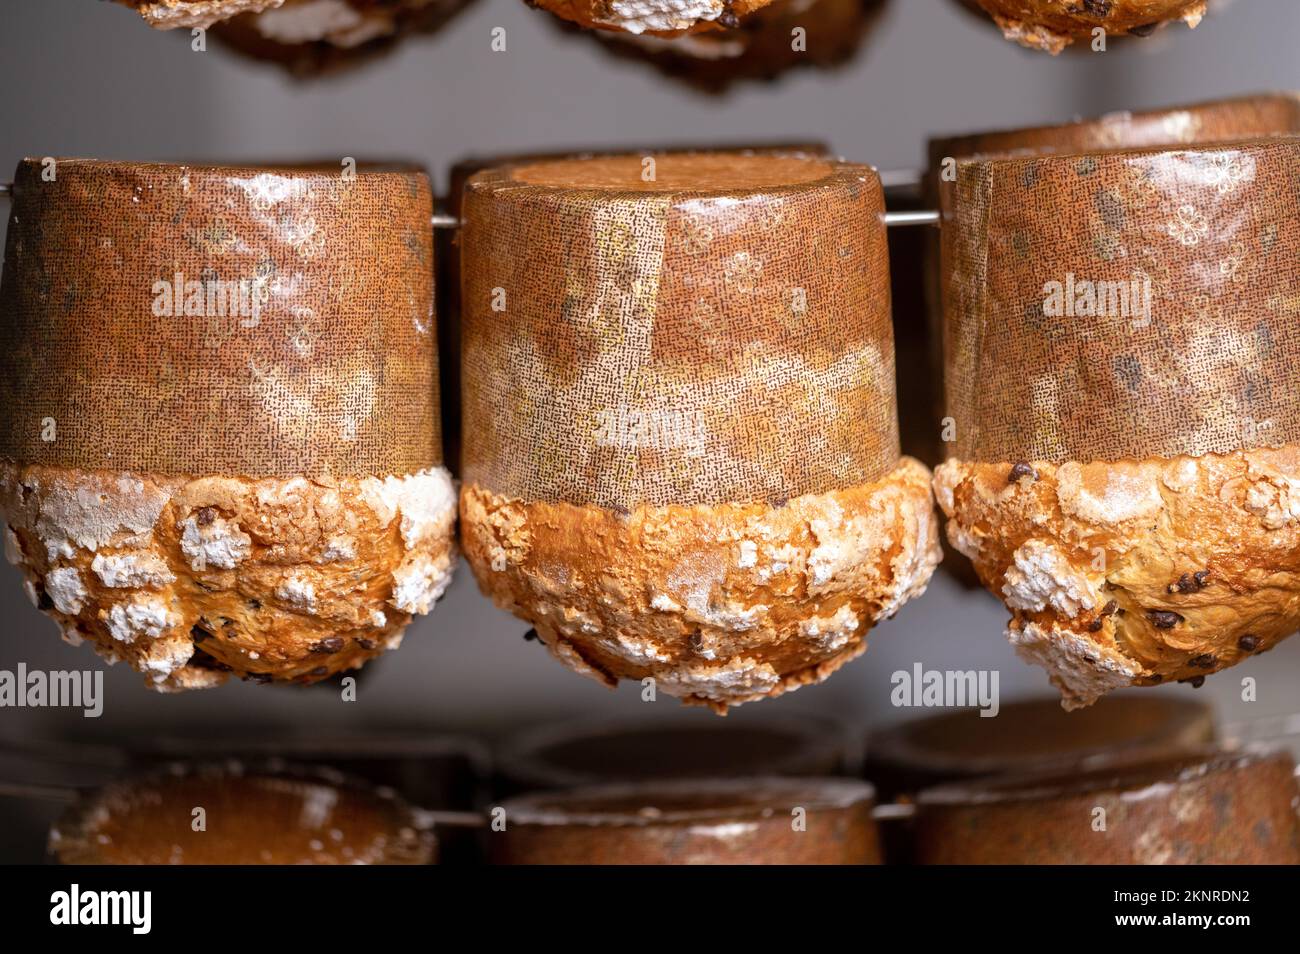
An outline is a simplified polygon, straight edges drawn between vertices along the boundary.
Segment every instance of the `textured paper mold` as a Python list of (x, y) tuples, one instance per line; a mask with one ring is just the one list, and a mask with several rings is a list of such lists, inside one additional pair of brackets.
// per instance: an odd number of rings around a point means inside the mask
[[(831, 154), (826, 144), (814, 142), (770, 142), (726, 147), (680, 146), (626, 146), (617, 150), (571, 149), (539, 153), (470, 157), (455, 162), (448, 172), (447, 212), (458, 220), (462, 218), (465, 184), (478, 172), (498, 166), (602, 156), (635, 157), (637, 162), (646, 157), (707, 152), (733, 153), (741, 155), (760, 154), (827, 157)], [(438, 321), (440, 353), (459, 355), (461, 350), (461, 244), (459, 231), (442, 229), (436, 232), (438, 271)], [(458, 363), (452, 362), (441, 368), (441, 392), (446, 460), (453, 473), (460, 474), (461, 369)]]
[(410, 614), (425, 612), (445, 587), (451, 566), (455, 500), (450, 478), (439, 465), (429, 188), (422, 173), (243, 169), (62, 160), (49, 166), (29, 160), (18, 168), (0, 300), (0, 396), (7, 411), (0, 421), (0, 510), (11, 529), (10, 558), (22, 566), (33, 601), (56, 618), (70, 639), (88, 639), (109, 659), (126, 659), (160, 689), (211, 685), (230, 672), (258, 679), (311, 681), (358, 664), (398, 640)]
[[(1300, 823), (1296, 811), (1295, 764), (1289, 753), (1252, 746), (1239, 750), (1206, 747), (1188, 750), (1141, 750), (1035, 772), (1019, 772), (932, 788), (919, 794), (914, 825), (916, 861), (921, 864), (1081, 865), (1254, 864), (1294, 865), (1300, 862)], [(1089, 824), (1100, 807), (1105, 814), (1104, 832)]]
[(1120, 111), (1093, 118), (1046, 126), (980, 132), (931, 138), (928, 147), (930, 173), (936, 179), (940, 163), (944, 157), (964, 158), (1016, 154), (1044, 154), (1205, 144), (1300, 132), (1300, 92), (1275, 92), (1140, 111)]
[(485, 592), (534, 624), (543, 642), (569, 665), (605, 681), (653, 676), (664, 691), (720, 709), (819, 679), (863, 650), (869, 625), (923, 589), (937, 559), (925, 468), (899, 459), (881, 195), (872, 170), (809, 157), (695, 154), (658, 156), (654, 181), (643, 181), (641, 159), (627, 156), (530, 163), (486, 171), (471, 179), (464, 197), (464, 435), (462, 511), (466, 554)]
[(1136, 112), (1116, 112), (1099, 117), (1056, 125), (984, 132), (935, 138), (928, 143), (929, 169), (924, 188), (926, 200), (939, 209), (944, 226), (933, 234), (927, 247), (926, 284), (931, 331), (932, 361), (936, 411), (943, 407), (942, 382), (944, 378), (942, 344), (948, 329), (943, 318), (943, 297), (940, 293), (941, 275), (949, 274), (959, 232), (955, 225), (957, 192), (955, 182), (940, 178), (943, 160), (1085, 153), (1110, 150), (1202, 145), (1251, 138), (1300, 133), (1300, 94), (1292, 92), (1252, 94), (1236, 98)]
[[(175, 765), (159, 771), (116, 781), (79, 799), (51, 830), (50, 848), (64, 864), (244, 865), (429, 864), (436, 854), (434, 834), (421, 824), (414, 811), (388, 790), (377, 789), (329, 769), (278, 764), (246, 766), (226, 761), (219, 765)], [(203, 806), (205, 828), (197, 832), (193, 828), (195, 806)]]
[[(946, 273), (948, 405), (956, 426), (955, 457), (984, 461), (1050, 460), (1055, 462), (1202, 454), (1297, 442), (1300, 437), (1300, 339), (1290, 332), (1297, 313), (1295, 273), (1300, 253), (1300, 140), (1275, 139), (1182, 150), (962, 161), (959, 165), (956, 207), (950, 222), (954, 252)], [(1108, 299), (1100, 315), (1052, 316), (1048, 282), (1066, 283), (1072, 275), (1075, 282), (1150, 283), (1150, 314), (1114, 307), (1119, 299)]]
[(738, 25), (742, 18), (768, 5), (773, 0), (530, 0), (530, 4), (586, 27), (640, 34), (675, 35), (703, 30), (729, 29)]
[[(1183, 150), (977, 160), (960, 163), (952, 228), (954, 253), (946, 280), (948, 401), (956, 432), (952, 458), (936, 474), (936, 489), (954, 546), (972, 558), (982, 579), (1014, 612), (1008, 636), (1023, 656), (1046, 667), (1070, 708), (1119, 686), (1199, 678), (1271, 645), (1300, 625), (1300, 586), (1293, 569), (1295, 546), (1288, 489), (1300, 474), (1295, 455), (1300, 419), (1300, 346), (1287, 331), (1296, 313), (1294, 278), (1300, 245), (1297, 140), (1280, 138)], [(1045, 304), (1050, 282), (1128, 282), (1136, 277), (1150, 288), (1149, 308), (1128, 315), (1112, 305), (1071, 316), (1049, 314)]]
[[(882, 863), (877, 827), (872, 815), (874, 792), (868, 783), (844, 779), (759, 777), (737, 780), (716, 778), (599, 785), (514, 797), (503, 805), (508, 827), (499, 838), (490, 839), (493, 859), (498, 864), (630, 864), (653, 865), (716, 864), (862, 865)], [(796, 810), (807, 826), (792, 826), (789, 819)]]
[(486, 171), (471, 179), (464, 198), (463, 381), (466, 480), (507, 496), (631, 510), (634, 506), (784, 499), (872, 482), (899, 461), (886, 253), (879, 182), (869, 168), (797, 156), (663, 155), (656, 160), (657, 182), (642, 182), (642, 161), (634, 156), (546, 162)]
[(1024, 46), (1056, 54), (1075, 41), (1089, 43), (1096, 28), (1104, 29), (1108, 36), (1130, 35), (1145, 36), (1166, 23), (1181, 20), (1194, 29), (1206, 13), (1206, 0), (975, 0), (992, 18), (1007, 38)]

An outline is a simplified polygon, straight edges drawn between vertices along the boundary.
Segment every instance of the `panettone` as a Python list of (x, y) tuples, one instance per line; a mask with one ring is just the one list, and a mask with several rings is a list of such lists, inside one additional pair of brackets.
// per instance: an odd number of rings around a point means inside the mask
[(751, 777), (747, 778), (658, 781), (585, 787), (520, 796), (503, 802), (505, 828), (488, 836), (489, 855), (496, 864), (593, 865), (697, 865), (718, 864), (857, 865), (881, 863), (877, 829), (873, 816), (874, 792), (868, 784), (850, 779)]
[(970, 160), (959, 164), (950, 258), (945, 263), (947, 394), (953, 442), (933, 482), (953, 546), (971, 558), (981, 579), (1013, 612), (1008, 635), (1022, 656), (1047, 668), (1067, 708), (1088, 704), (1110, 689), (1180, 680), (1199, 684), (1206, 675), (1268, 648), (1300, 626), (1300, 508), (1290, 499), (1300, 477), (1300, 345), (1288, 330), (1297, 310), (1293, 281), (1300, 247), (1300, 140), (1281, 138), (1187, 149)]
[[(848, 62), (858, 51), (886, 5), (884, 0), (773, 0), (730, 29), (700, 31), (672, 37), (605, 30), (588, 31), (567, 22), (557, 21), (575, 33), (583, 33), (613, 56), (648, 63), (663, 74), (705, 92), (720, 93), (745, 80), (774, 80), (795, 68), (829, 68)], [(794, 42), (798, 28), (802, 42)]]
[(922, 864), (991, 864), (996, 865), (1089, 864), (1137, 865), (1216, 864), (1294, 865), (1300, 862), (1300, 823), (1294, 761), (1286, 751), (1252, 747), (1240, 750), (1207, 747), (1184, 751), (1139, 750), (1043, 770), (1013, 773), (936, 787), (919, 793), (915, 823), (915, 862)]
[(529, 4), (585, 27), (639, 34), (676, 35), (704, 30), (730, 29), (740, 24), (745, 17), (769, 4), (774, 0), (528, 0)]
[(260, 12), (253, 11), (215, 23), (214, 33), (223, 44), (256, 59), (276, 62), (298, 75), (309, 76), (357, 65), (387, 50), (406, 35), (435, 32), (468, 6), (473, 0), (297, 0), (284, 0), (283, 4)]
[(1024, 46), (1056, 54), (1075, 41), (1087, 43), (1092, 39), (1094, 30), (1100, 28), (1109, 36), (1145, 36), (1167, 23), (1181, 20), (1194, 29), (1206, 14), (1206, 0), (974, 0), (990, 15), (1006, 37)]
[(872, 169), (804, 156), (662, 155), (651, 166), (632, 156), (537, 162), (484, 171), (470, 180), (464, 199), (462, 536), (465, 553), (485, 594), (530, 622), (545, 645), (571, 667), (605, 682), (652, 678), (663, 691), (719, 710), (819, 680), (864, 650), (867, 629), (922, 591), (939, 557), (926, 468), (899, 455), (881, 191)]
[(150, 26), (160, 29), (206, 29), (215, 24), (244, 13), (258, 13), (280, 7), (286, 0), (118, 0), (118, 2), (135, 9)]
[(272, 170), (61, 160), (52, 164), (31, 160), (18, 167), (0, 302), (5, 319), (0, 334), (0, 504), (8, 559), (22, 570), (32, 602), (54, 618), (70, 642), (87, 641), (109, 661), (126, 660), (160, 690), (210, 686), (233, 674), (261, 681), (314, 681), (359, 664), (397, 644), (412, 615), (427, 612), (449, 583), (454, 560), (455, 490), (440, 462), (429, 185), (421, 172), (399, 170)]
[(50, 849), (64, 865), (283, 865), (428, 864), (434, 859), (436, 844), (432, 831), (390, 790), (374, 788), (330, 769), (298, 767), (282, 763), (246, 766), (230, 761), (222, 764), (178, 765), (112, 783), (81, 798), (51, 830)]

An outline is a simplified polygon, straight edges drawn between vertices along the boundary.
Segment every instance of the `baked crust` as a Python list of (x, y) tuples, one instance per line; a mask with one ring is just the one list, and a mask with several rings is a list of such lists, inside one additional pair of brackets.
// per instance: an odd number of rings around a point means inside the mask
[(1145, 35), (1155, 28), (1170, 21), (1181, 20), (1194, 29), (1206, 13), (1206, 0), (976, 0), (994, 20), (1007, 38), (1024, 46), (1057, 54), (1076, 40), (1090, 40), (1094, 28), (1103, 27), (1108, 35)]
[(533, 5), (588, 28), (665, 36), (736, 26), (743, 17), (767, 5), (772, 0), (528, 0)]
[(1131, 461), (1050, 464), (1042, 462), (979, 463), (950, 459), (935, 470), (934, 487), (952, 545), (972, 560), (983, 585), (1002, 598), (1012, 614), (1007, 636), (1023, 658), (1046, 668), (1067, 709), (1089, 705), (1106, 692), (1124, 686), (1198, 679), (1271, 647), (1300, 626), (1300, 445), (1279, 448)]
[(894, 471), (871, 484), (793, 498), (777, 506), (766, 502), (642, 507), (630, 513), (563, 503), (527, 502), (466, 483), (461, 492), (462, 547), (483, 591), (500, 606), (531, 622), (542, 642), (565, 664), (612, 687), (621, 679), (653, 678), (662, 691), (724, 714), (729, 706), (773, 696), (823, 679), (865, 650), (869, 627), (923, 591), (939, 560), (938, 529), (925, 466), (905, 457)]
[(149, 25), (157, 29), (196, 28), (206, 29), (215, 24), (244, 13), (257, 13), (280, 6), (285, 0), (117, 0), (136, 10)]
[(87, 641), (110, 662), (127, 661), (161, 691), (220, 685), (231, 674), (266, 682), (314, 682), (363, 663), (399, 643), (412, 614), (427, 613), (449, 584), (454, 562), (455, 487), (442, 467), (404, 476), (321, 478), (168, 477), (4, 463), (0, 463), (0, 513), (5, 521), (6, 556), (24, 572), (29, 598), (58, 622), (69, 642)]

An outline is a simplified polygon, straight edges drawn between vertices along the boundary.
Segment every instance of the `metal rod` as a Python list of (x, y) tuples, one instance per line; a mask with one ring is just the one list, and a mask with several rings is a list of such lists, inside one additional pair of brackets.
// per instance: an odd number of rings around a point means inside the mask
[(937, 227), (940, 222), (939, 212), (935, 210), (916, 210), (914, 211), (906, 211), (886, 212), (884, 216), (886, 227), (900, 227), (928, 225)]
[(455, 229), (461, 227), (461, 221), (456, 217), (446, 213), (434, 213), (431, 220), (432, 227), (436, 229)]
[(0, 197), (8, 197), (12, 195), (13, 189), (13, 183), (0, 181)]

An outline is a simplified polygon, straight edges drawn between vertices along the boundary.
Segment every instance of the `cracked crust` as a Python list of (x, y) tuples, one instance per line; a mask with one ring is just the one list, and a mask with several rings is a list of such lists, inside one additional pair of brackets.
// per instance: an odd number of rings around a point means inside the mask
[(587, 28), (651, 35), (673, 36), (705, 30), (729, 29), (738, 25), (741, 18), (769, 4), (773, 0), (529, 0), (530, 4)]
[(1127, 35), (1144, 36), (1165, 23), (1181, 20), (1194, 29), (1206, 13), (1206, 0), (976, 0), (992, 18), (1007, 38), (1029, 48), (1043, 50), (1055, 55), (1076, 41), (1090, 41), (1094, 28), (1103, 27), (1108, 36)]
[(866, 649), (866, 631), (923, 591), (940, 558), (938, 530), (925, 466), (904, 457), (896, 470), (872, 484), (791, 499), (778, 507), (764, 503), (643, 507), (627, 515), (592, 506), (521, 501), (467, 483), (461, 491), (463, 549), (483, 591), (501, 606), (533, 624), (541, 641), (565, 664), (612, 687), (619, 680), (653, 677), (661, 690), (724, 714), (728, 706), (769, 697), (821, 680)]
[(1088, 705), (1113, 688), (1199, 679), (1273, 646), (1300, 626), (1300, 445), (1279, 448), (1132, 461), (1051, 464), (1042, 462), (972, 463), (951, 458), (935, 471), (934, 486), (952, 545), (972, 560), (983, 584), (1002, 599), (1012, 614), (1007, 635), (1022, 657), (1047, 669), (1067, 709)]
[(257, 13), (280, 6), (285, 0), (117, 0), (121, 3), (137, 11), (150, 26), (158, 29), (195, 28), (205, 29), (243, 13)]
[(87, 641), (110, 662), (126, 660), (158, 690), (202, 688), (222, 683), (231, 674), (266, 682), (313, 682), (360, 665), (399, 643), (412, 614), (427, 613), (449, 584), (454, 558), (455, 491), (442, 467), (399, 477), (252, 479), (222, 476), (181, 478), (1, 463), (0, 512), (5, 520), (5, 555), (23, 571), (29, 598), (59, 624), (69, 642)]

